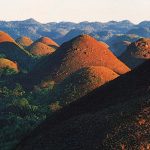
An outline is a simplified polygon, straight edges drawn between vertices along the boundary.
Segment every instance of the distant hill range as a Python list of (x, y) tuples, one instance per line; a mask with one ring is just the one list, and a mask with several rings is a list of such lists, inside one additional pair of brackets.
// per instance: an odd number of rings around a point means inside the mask
[(110, 45), (109, 43), (111, 38), (115, 35), (118, 34), (123, 34), (121, 35), (128, 34), (126, 35), (136, 34), (137, 36), (144, 37), (150, 37), (150, 21), (144, 21), (138, 24), (134, 24), (131, 22), (127, 20), (119, 21), (121, 22), (112, 21), (104, 23), (100, 22), (89, 22), (87, 21), (78, 23), (68, 22), (58, 22), (60, 23), (52, 22), (44, 24), (43, 24), (31, 18), (23, 21), (10, 21), (8, 22), (4, 21), (0, 21), (0, 30), (7, 32), (9, 34), (15, 39), (25, 36), (29, 37), (33, 40), (35, 40), (43, 36), (49, 37), (51, 38), (59, 44), (61, 44), (81, 34), (88, 34), (94, 37), (98, 40), (104, 41), (105, 42)]

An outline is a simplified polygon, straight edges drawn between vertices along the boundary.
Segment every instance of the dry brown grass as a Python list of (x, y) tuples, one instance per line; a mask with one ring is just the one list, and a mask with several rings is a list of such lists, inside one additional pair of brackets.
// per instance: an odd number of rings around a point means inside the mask
[(13, 38), (9, 35), (6, 33), (2, 31), (0, 31), (0, 43), (5, 42), (15, 42)]
[(32, 44), (28, 49), (32, 54), (41, 56), (50, 54), (54, 52), (56, 50), (54, 48), (47, 46), (47, 45), (40, 42), (36, 42)]
[(56, 61), (58, 62), (53, 62), (53, 58), (51, 58), (51, 64), (55, 64), (54, 67), (55, 68), (51, 70), (54, 75), (54, 78), (59, 81), (61, 81), (67, 77), (67, 76), (76, 71), (84, 67), (95, 66), (103, 66), (108, 68), (112, 70), (118, 74), (123, 74), (131, 70), (124, 64), (108, 49), (104, 43), (99, 42), (93, 38), (88, 35), (82, 35), (75, 38), (70, 41), (63, 44), (55, 53), (54, 57), (54, 61), (58, 60)]
[(23, 36), (23, 37), (16, 39), (16, 43), (23, 47), (27, 47), (31, 45), (33, 42), (29, 37)]
[(76, 100), (87, 94), (95, 89), (108, 82), (120, 76), (108, 68), (101, 66), (91, 66), (89, 67), (83, 68), (77, 71), (69, 76), (63, 81), (54, 88), (54, 95), (52, 99), (55, 101), (60, 101), (60, 103), (65, 104), (71, 103), (71, 102)]
[(40, 42), (45, 44), (49, 46), (59, 47), (59, 46), (56, 42), (51, 39), (47, 37), (43, 37), (39, 39), (35, 42)]
[(19, 69), (18, 70), (18, 66), (16, 62), (13, 62), (9, 60), (4, 58), (0, 58), (0, 68), (9, 68), (15, 70), (17, 73)]

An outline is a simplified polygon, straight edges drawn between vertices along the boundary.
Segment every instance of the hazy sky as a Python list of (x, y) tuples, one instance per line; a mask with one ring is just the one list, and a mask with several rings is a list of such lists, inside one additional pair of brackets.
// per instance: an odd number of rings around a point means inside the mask
[(72, 21), (76, 22), (85, 21), (99, 21), (104, 22), (112, 20), (116, 20), (117, 21), (121, 20), (128, 19), (135, 23), (137, 23), (144, 20), (150, 20), (150, 0), (1, 0), (0, 7), (0, 20), (21, 20), (29, 18), (33, 18), (43, 23), (55, 21), (59, 22), (60, 21)]

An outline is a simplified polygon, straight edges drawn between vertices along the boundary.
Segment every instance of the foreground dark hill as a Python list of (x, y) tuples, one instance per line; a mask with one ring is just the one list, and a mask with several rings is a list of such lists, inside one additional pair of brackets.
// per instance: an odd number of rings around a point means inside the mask
[(95, 150), (110, 149), (114, 150), (119, 149), (131, 149), (135, 150), (144, 149), (149, 149), (150, 130), (150, 103), (149, 99), (150, 97), (149, 93), (150, 77), (150, 61), (146, 61), (143, 65), (130, 72), (95, 90), (86, 96), (64, 108), (51, 116), (36, 129), (28, 136), (17, 146), (16, 150), (44, 150), (48, 149), (55, 150), (61, 150), (65, 149), (70, 150)]
[(57, 83), (63, 80), (72, 73), (84, 67), (95, 66), (102, 66), (106, 67), (110, 69), (118, 74), (123, 74), (129, 71), (130, 69), (117, 58), (107, 47), (104, 43), (96, 41), (96, 40), (88, 35), (81, 35), (65, 43), (59, 48), (58, 48), (56, 52), (51, 55), (43, 60), (34, 68), (32, 72), (31, 71), (25, 81), (22, 82), (26, 83), (30, 80), (30, 86), (31, 84), (35, 85), (39, 83), (43, 80), (51, 80), (57, 82)]
[(150, 59), (150, 39), (148, 38), (142, 38), (138, 40), (137, 41), (130, 44), (127, 49), (120, 57), (121, 60), (131, 68), (134, 68), (139, 65), (143, 63), (145, 60)]

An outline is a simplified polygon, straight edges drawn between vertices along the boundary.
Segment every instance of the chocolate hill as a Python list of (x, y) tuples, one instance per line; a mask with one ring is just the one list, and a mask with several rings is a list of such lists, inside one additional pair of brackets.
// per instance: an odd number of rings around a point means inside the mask
[(93, 38), (87, 35), (81, 35), (61, 45), (61, 47), (57, 49), (57, 51), (48, 57), (47, 57), (43, 60), (34, 68), (32, 72), (30, 72), (26, 80), (22, 82), (27, 83), (30, 79), (30, 86), (32, 82), (33, 85), (40, 83), (41, 80), (49, 80), (47, 79), (54, 81), (58, 83), (63, 80), (72, 73), (84, 67), (95, 66), (103, 66), (108, 68), (118, 74), (123, 74), (129, 71), (130, 69), (115, 56), (104, 44), (97, 41)]
[(41, 38), (36, 41), (36, 42), (40, 42), (45, 44), (54, 48), (58, 48), (59, 46), (56, 42), (51, 39), (47, 37), (41, 37)]
[(90, 67), (86, 67), (79, 70), (69, 76), (63, 81), (59, 84), (54, 87), (54, 95), (52, 99), (54, 101), (58, 101), (62, 104), (64, 105), (76, 100), (84, 96), (88, 93), (99, 87), (104, 84), (118, 77), (118, 74), (117, 74), (108, 68), (101, 66), (92, 66)]
[(129, 67), (134, 68), (139, 65), (143, 63), (146, 60), (150, 58), (150, 39), (148, 38), (142, 38), (138, 40), (137, 41), (130, 44), (127, 49), (121, 56), (120, 58), (123, 62), (129, 66)]
[(28, 47), (28, 51), (34, 55), (42, 56), (50, 54), (54, 52), (55, 50), (55, 48), (48, 46), (46, 44), (39, 42), (35, 42), (30, 46)]
[(17, 39), (16, 38), (16, 43), (24, 48), (25, 48), (31, 45), (33, 42), (29, 37), (24, 36), (22, 37), (21, 37)]
[(0, 69), (7, 68), (12, 69), (17, 72), (19, 71), (18, 68), (17, 63), (16, 63), (4, 58), (0, 58)]
[(51, 116), (45, 121), (29, 135), (25, 138), (22, 141), (17, 147), (16, 150), (45, 150), (49, 148), (52, 150), (64, 149), (71, 150), (77, 150), (75, 149), (84, 150), (119, 149), (149, 149), (150, 130), (150, 103), (149, 99), (150, 97), (149, 93), (150, 89), (149, 87), (150, 83), (150, 61), (147, 61), (142, 65), (134, 70), (126, 74), (95, 90), (89, 94), (79, 100), (72, 103), (61, 110), (55, 113)]
[(6, 33), (2, 31), (0, 31), (0, 43), (5, 42), (15, 42), (13, 38), (9, 35)]

